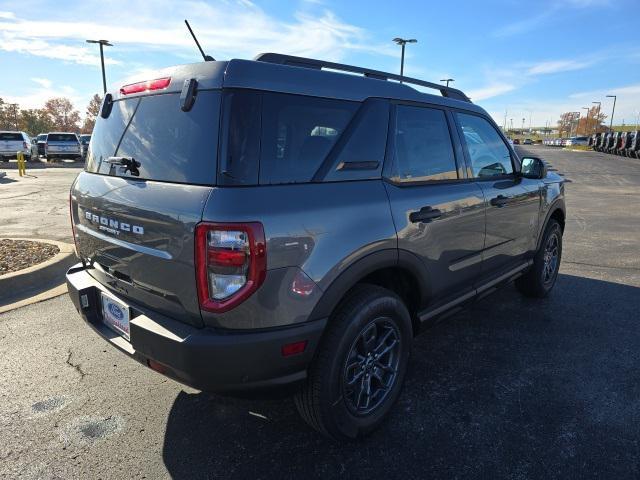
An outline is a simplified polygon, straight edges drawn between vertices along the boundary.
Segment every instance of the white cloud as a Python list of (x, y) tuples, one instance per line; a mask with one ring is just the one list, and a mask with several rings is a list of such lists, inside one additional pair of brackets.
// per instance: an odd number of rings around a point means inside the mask
[(51, 88), (52, 84), (51, 80), (44, 78), (39, 78), (35, 77), (30, 79), (44, 88)]
[(0, 19), (11, 19), (15, 18), (15, 14), (12, 12), (4, 11), (0, 11)]
[[(108, 48), (107, 58), (112, 64), (120, 49), (163, 50), (177, 55), (188, 53), (197, 58), (197, 48), (181, 20), (185, 7), (178, 2), (166, 2), (155, 4), (151, 10), (146, 3), (130, 2), (118, 0), (110, 3), (110, 15), (99, 23), (90, 21), (95, 15), (82, 15), (88, 7), (99, 8), (94, 2), (87, 2), (75, 10), (74, 18), (40, 20), (23, 18), (0, 20), (0, 49), (64, 60), (82, 64), (98, 64), (97, 49), (90, 48), (83, 42), (88, 38), (107, 38), (116, 46)], [(190, 22), (204, 50), (216, 58), (238, 56), (251, 57), (260, 52), (273, 51), (306, 56), (320, 56), (327, 59), (340, 60), (349, 51), (394, 55), (398, 53), (391, 46), (373, 44), (364, 29), (341, 20), (333, 12), (325, 9), (314, 14), (298, 12), (292, 20), (285, 20), (269, 15), (250, 1), (238, 0), (221, 4), (209, 4), (199, 1), (189, 3)]]
[(475, 89), (464, 92), (475, 102), (495, 97), (514, 90), (518, 87), (509, 83), (494, 83), (489, 85)]
[(593, 61), (560, 60), (559, 60), (552, 61), (545, 61), (537, 63), (528, 68), (527, 73), (529, 75), (535, 75), (550, 74), (583, 69), (593, 65)]

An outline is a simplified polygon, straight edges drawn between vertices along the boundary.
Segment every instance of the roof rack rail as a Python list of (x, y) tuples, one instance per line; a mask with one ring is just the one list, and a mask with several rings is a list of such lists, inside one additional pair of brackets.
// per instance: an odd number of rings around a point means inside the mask
[(366, 77), (374, 78), (380, 80), (396, 80), (402, 83), (412, 84), (434, 89), (440, 91), (442, 96), (467, 102), (472, 102), (461, 90), (418, 79), (366, 68), (314, 59), (275, 53), (263, 53), (256, 56), (253, 60), (270, 63), (314, 69), (319, 70), (325, 68), (340, 71), (361, 74)]

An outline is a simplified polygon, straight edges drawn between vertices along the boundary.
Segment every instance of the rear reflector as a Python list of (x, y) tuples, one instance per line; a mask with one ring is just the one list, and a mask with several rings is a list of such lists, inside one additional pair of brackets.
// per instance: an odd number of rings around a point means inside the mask
[(307, 340), (302, 340), (304, 341), (300, 341), (288, 344), (282, 346), (281, 350), (282, 356), (289, 356), (298, 354), (303, 353), (306, 348)]
[(164, 89), (168, 87), (171, 81), (170, 77), (163, 78), (152, 80), (140, 82), (123, 86), (120, 90), (120, 93), (124, 95), (144, 92), (147, 91), (160, 90)]

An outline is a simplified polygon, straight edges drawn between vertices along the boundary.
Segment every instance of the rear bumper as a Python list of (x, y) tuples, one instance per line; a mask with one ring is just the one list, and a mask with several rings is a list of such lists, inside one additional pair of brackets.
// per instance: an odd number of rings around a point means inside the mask
[[(69, 295), (80, 315), (101, 337), (132, 358), (175, 380), (200, 390), (214, 392), (238, 392), (284, 386), (306, 379), (307, 370), (326, 324), (325, 319), (284, 328), (245, 332), (216, 330), (211, 328), (196, 328), (136, 305), (109, 291), (111, 295), (131, 308), (130, 342), (103, 325), (100, 304), (100, 292), (108, 290), (94, 279), (80, 263), (68, 270), (66, 277)], [(281, 349), (284, 344), (307, 340), (307, 346), (303, 353), (286, 357), (282, 356)], [(81, 299), (86, 294), (85, 308)]]

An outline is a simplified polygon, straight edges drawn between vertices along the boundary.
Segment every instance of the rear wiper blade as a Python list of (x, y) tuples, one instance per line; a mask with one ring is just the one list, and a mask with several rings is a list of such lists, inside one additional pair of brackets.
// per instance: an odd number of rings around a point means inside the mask
[(105, 161), (112, 165), (117, 165), (125, 167), (124, 169), (124, 173), (131, 172), (131, 175), (138, 176), (140, 173), (138, 169), (141, 165), (141, 163), (137, 161), (132, 157), (110, 157)]

